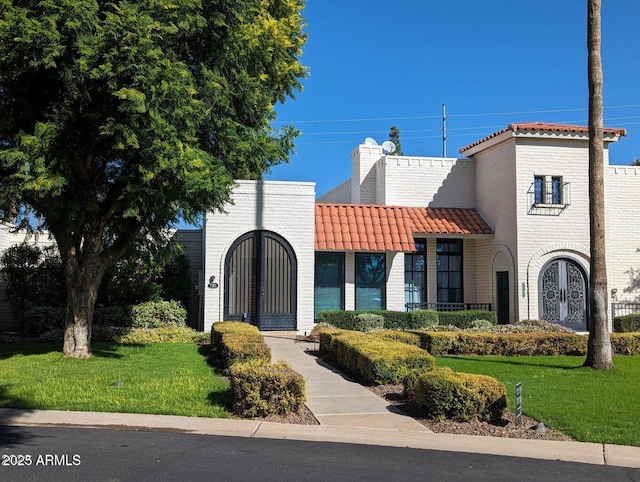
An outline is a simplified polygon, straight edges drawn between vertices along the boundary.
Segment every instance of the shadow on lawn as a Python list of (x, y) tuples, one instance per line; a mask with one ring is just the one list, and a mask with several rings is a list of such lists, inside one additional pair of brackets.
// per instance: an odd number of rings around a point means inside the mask
[(19, 355), (39, 355), (54, 352), (62, 352), (62, 343), (23, 342), (7, 342), (5, 343), (0, 343), (0, 360), (10, 358)]
[(439, 355), (438, 358), (457, 360), (474, 361), (485, 363), (493, 363), (506, 365), (527, 366), (543, 368), (554, 368), (566, 370), (573, 370), (583, 368), (584, 357), (580, 356), (572, 356), (570, 357), (581, 364), (575, 366), (569, 366), (557, 364), (549, 364), (542, 361), (538, 362), (531, 359), (533, 357), (521, 356), (519, 354), (518, 359), (510, 359), (506, 360), (504, 356), (499, 359), (493, 359), (487, 356), (480, 359), (476, 356), (443, 355)]
[[(224, 390), (212, 391), (208, 394), (207, 399), (211, 405), (220, 406), (224, 407), (227, 411), (231, 412), (233, 405), (231, 390), (232, 389), (228, 388)], [(212, 369), (214, 374), (223, 378), (227, 378), (226, 377), (219, 368), (215, 367), (210, 356), (211, 352), (211, 345), (200, 345), (198, 348), (198, 353), (204, 358), (206, 362)]]

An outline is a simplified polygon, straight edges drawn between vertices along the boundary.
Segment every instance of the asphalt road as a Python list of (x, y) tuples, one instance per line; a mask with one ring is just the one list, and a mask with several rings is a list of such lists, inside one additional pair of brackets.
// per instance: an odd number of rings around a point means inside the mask
[(197, 481), (242, 480), (289, 481), (406, 481), (491, 480), (546, 481), (573, 480), (578, 481), (607, 480), (640, 481), (640, 469), (633, 469), (530, 459), (387, 447), (317, 442), (306, 442), (238, 437), (207, 436), (170, 432), (41, 427), (0, 427), (0, 481)]

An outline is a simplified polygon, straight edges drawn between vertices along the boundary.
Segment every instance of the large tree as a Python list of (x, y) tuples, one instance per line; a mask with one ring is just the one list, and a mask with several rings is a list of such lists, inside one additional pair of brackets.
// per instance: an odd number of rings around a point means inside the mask
[(219, 209), (230, 200), (234, 178), (259, 178), (273, 165), (288, 160), (296, 132), (291, 125), (276, 132), (270, 127), (276, 103), (294, 95), (307, 71), (298, 61), (307, 36), (303, 33), (302, 0), (0, 0), (0, 213), (5, 220), (27, 221), (41, 215), (57, 243), (65, 272), (68, 299), (63, 353), (75, 357), (89, 357), (93, 309), (103, 273), (133, 244), (163, 237), (167, 226), (182, 218), (192, 222), (202, 211)]
[(601, 56), (601, 0), (587, 0), (587, 11), (588, 84), (589, 88), (589, 163), (590, 261), (590, 314), (591, 314), (587, 355), (585, 365), (598, 369), (606, 369), (613, 368), (612, 355), (608, 324), (606, 259), (605, 242), (604, 185), (603, 101), (602, 92), (603, 80)]

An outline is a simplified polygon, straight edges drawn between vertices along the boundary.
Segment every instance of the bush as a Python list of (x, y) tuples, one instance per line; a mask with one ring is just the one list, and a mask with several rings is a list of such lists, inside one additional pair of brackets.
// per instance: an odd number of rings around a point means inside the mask
[(361, 311), (326, 310), (318, 312), (318, 323), (324, 323), (329, 324), (337, 328), (344, 329), (353, 330), (354, 322), (354, 314), (365, 313)]
[(613, 351), (615, 355), (633, 355), (637, 356), (640, 355), (640, 333), (636, 332), (634, 333), (612, 333), (610, 337)]
[(138, 328), (156, 328), (164, 326), (186, 326), (187, 312), (185, 308), (178, 302), (174, 300), (168, 301), (153, 301), (142, 303), (131, 308), (131, 326)]
[(267, 363), (271, 361), (271, 355), (270, 348), (265, 342), (257, 327), (241, 322), (218, 322), (213, 324), (211, 335), (211, 360), (212, 364), (220, 368), (227, 369), (237, 362), (253, 360), (260, 360)]
[[(170, 326), (150, 329), (140, 328), (123, 327), (106, 325), (96, 325), (92, 327), (92, 341), (128, 344), (169, 343), (202, 343), (203, 337), (208, 339), (208, 334), (196, 331), (188, 327), (180, 327)], [(61, 342), (64, 337), (64, 328), (55, 328), (40, 335), (39, 340), (43, 342)]]
[(127, 327), (131, 325), (131, 318), (127, 311), (122, 306), (110, 306), (106, 307), (99, 307), (94, 310), (94, 317), (93, 319), (94, 325), (101, 325)]
[(415, 330), (424, 329), (429, 329), (439, 324), (439, 315), (437, 311), (433, 310), (414, 310), (409, 312), (409, 323), (407, 328)]
[(362, 313), (354, 316), (353, 329), (357, 331), (366, 332), (382, 330), (384, 327), (384, 319), (381, 315), (370, 313)]
[(372, 334), (344, 331), (323, 332), (320, 337), (321, 352), (326, 354), (330, 361), (346, 372), (362, 382), (375, 384), (402, 383), (406, 380), (414, 379), (420, 373), (431, 369), (434, 365), (433, 357), (420, 348), (403, 343), (377, 337)]
[(625, 333), (636, 332), (640, 331), (640, 313), (633, 314), (620, 316), (615, 317), (613, 321), (613, 326), (614, 332), (619, 333)]
[(379, 310), (372, 310), (368, 312), (371, 313), (382, 316), (384, 320), (384, 329), (391, 330), (404, 330), (409, 328), (410, 324), (410, 316), (409, 312), (403, 311)]
[(489, 376), (454, 372), (449, 368), (438, 368), (420, 375), (415, 382), (415, 386), (409, 389), (427, 416), (437, 419), (452, 419), (458, 421), (469, 421), (475, 419), (495, 421), (500, 419), (507, 406), (506, 389), (502, 383)]
[(233, 400), (233, 406), (234, 412), (243, 417), (266, 417), (272, 415), (284, 415), (299, 411), (306, 401), (306, 391), (304, 378), (298, 373), (285, 361), (281, 360), (275, 364), (271, 364), (258, 360), (254, 360), (235, 364), (229, 368), (230, 383)]
[(491, 321), (485, 320), (475, 320), (470, 324), (469, 329), (473, 329), (481, 331), (482, 330), (489, 330), (495, 325), (490, 322)]
[(459, 311), (443, 311), (438, 313), (439, 321), (439, 325), (453, 325), (461, 329), (469, 328), (472, 322), (476, 320), (487, 320), (494, 325), (497, 324), (497, 316), (495, 312), (482, 310), (463, 310)]
[(23, 333), (28, 336), (38, 336), (46, 332), (57, 329), (63, 329), (65, 324), (66, 309), (62, 307), (48, 306), (35, 306), (27, 308), (24, 312), (23, 325)]
[(541, 333), (501, 334), (481, 332), (416, 332), (421, 338), (420, 346), (433, 355), (486, 355), (507, 356), (524, 355), (528, 356), (539, 355), (585, 355), (587, 348), (587, 337), (583, 335), (559, 333)]

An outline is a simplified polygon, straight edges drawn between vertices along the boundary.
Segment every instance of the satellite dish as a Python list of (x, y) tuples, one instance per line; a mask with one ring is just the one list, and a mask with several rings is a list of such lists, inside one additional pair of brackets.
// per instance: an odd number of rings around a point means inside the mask
[(370, 137), (366, 137), (364, 141), (364, 144), (367, 145), (371, 145), (376, 146), (378, 145), (375, 139), (374, 139)]
[(382, 145), (383, 150), (385, 151), (389, 154), (393, 153), (395, 151), (396, 147), (394, 143), (390, 141), (384, 141)]

